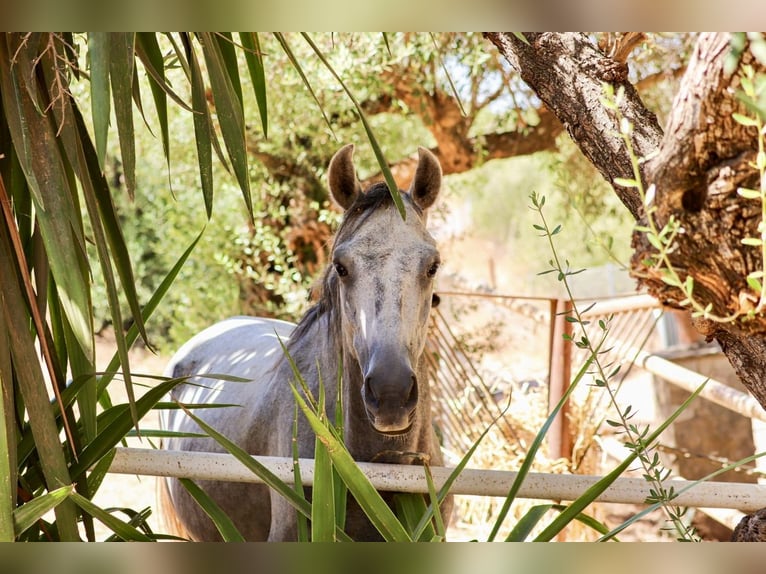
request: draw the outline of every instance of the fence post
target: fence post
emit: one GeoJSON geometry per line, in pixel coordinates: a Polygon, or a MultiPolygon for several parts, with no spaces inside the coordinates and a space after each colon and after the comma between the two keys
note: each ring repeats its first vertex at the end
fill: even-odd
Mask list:
{"type": "MultiPolygon", "coordinates": [[[[567,299],[551,299],[551,332],[549,362],[549,381],[548,412],[550,413],[566,392],[570,384],[571,376],[571,343],[563,338],[565,334],[572,336],[572,324],[566,320],[572,309],[571,301],[567,299]]],[[[557,415],[550,427],[548,437],[550,459],[565,458],[570,459],[572,450],[571,437],[569,425],[569,402],[567,401],[557,415]]]]}

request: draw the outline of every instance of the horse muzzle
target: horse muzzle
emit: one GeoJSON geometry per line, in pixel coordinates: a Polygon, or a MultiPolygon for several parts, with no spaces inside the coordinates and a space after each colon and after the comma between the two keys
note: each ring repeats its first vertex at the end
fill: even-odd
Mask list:
{"type": "Polygon", "coordinates": [[[418,398],[418,387],[416,375],[408,365],[402,364],[397,366],[382,362],[375,368],[370,369],[365,376],[362,394],[367,415],[371,424],[378,432],[389,435],[398,435],[407,433],[410,429],[415,417],[418,398]]]}

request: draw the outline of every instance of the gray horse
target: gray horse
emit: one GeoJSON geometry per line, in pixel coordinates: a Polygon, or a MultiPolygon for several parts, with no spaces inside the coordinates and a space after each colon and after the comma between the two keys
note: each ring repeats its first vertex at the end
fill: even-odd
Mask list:
{"type": "MultiPolygon", "coordinates": [[[[325,386],[330,421],[334,418],[337,373],[342,373],[345,444],[356,461],[412,463],[412,453],[423,453],[433,465],[442,465],[442,455],[432,427],[430,389],[423,355],[433,294],[433,280],[440,263],[439,251],[425,226],[427,210],[436,200],[441,186],[441,171],[437,158],[421,147],[416,174],[409,190],[401,193],[407,216],[402,219],[385,184],[378,183],[363,191],[355,175],[352,144],[339,149],[329,164],[328,177],[332,197],[346,211],[334,241],[330,262],[321,280],[317,300],[297,325],[272,319],[237,317],[220,322],[195,336],[176,353],[166,368],[166,376],[177,377],[208,373],[229,374],[250,380],[246,383],[195,378],[173,390],[172,398],[181,403],[231,403],[241,407],[197,410],[197,415],[252,454],[291,457],[295,401],[289,384],[295,377],[279,343],[282,338],[315,397],[320,375],[325,386]]],[[[226,512],[248,541],[296,540],[296,511],[278,494],[261,485],[203,481],[199,483],[226,512]]],[[[210,520],[176,479],[160,479],[160,511],[169,530],[195,540],[217,540],[221,538],[210,520]]],[[[352,499],[348,505],[346,531],[354,540],[377,540],[381,538],[352,499]]],[[[163,447],[173,450],[220,451],[219,445],[209,438],[170,438],[163,447]]],[[[162,425],[173,431],[199,432],[199,427],[180,410],[166,411],[162,425]]],[[[316,438],[302,416],[298,432],[299,457],[312,458],[316,438]]],[[[448,518],[451,500],[446,500],[441,512],[448,518]]],[[[392,493],[382,493],[390,505],[392,493]]]]}

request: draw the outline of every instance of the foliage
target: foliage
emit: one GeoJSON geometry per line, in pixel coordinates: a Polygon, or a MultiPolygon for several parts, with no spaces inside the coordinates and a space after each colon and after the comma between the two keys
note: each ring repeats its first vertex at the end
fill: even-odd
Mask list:
{"type": "MultiPolygon", "coordinates": [[[[93,517],[105,523],[123,538],[146,540],[144,533],[89,503],[103,478],[112,450],[140,419],[177,381],[164,381],[136,399],[127,353],[139,336],[149,346],[146,324],[199,240],[201,230],[191,214],[183,213],[149,219],[133,236],[134,242],[179,228],[192,233],[176,243],[168,259],[155,268],[157,252],[147,251],[137,267],[124,229],[142,216],[146,203],[120,205],[122,190],[133,200],[138,190],[137,167],[152,169],[138,159],[135,112],[159,134],[163,150],[156,156],[171,166],[169,100],[192,126],[199,187],[170,170],[170,180],[179,194],[200,187],[199,201],[210,219],[221,184],[212,166],[214,154],[230,174],[224,181],[237,182],[249,221],[254,219],[243,110],[243,92],[236,51],[246,60],[255,98],[263,105],[264,82],[262,54],[240,47],[259,45],[257,34],[240,34],[238,43],[230,34],[69,33],[0,34],[0,202],[4,224],[0,236],[0,259],[4,273],[1,288],[3,327],[0,331],[0,377],[2,393],[0,512],[3,540],[74,540],[94,537],[93,517]],[[96,373],[94,302],[106,301],[111,324],[122,327],[115,329],[118,352],[106,374],[96,373]],[[107,388],[119,369],[130,398],[127,404],[112,406],[107,388]],[[72,89],[83,78],[89,79],[91,109],[82,108],[72,89]],[[119,153],[109,154],[109,120],[115,123],[119,153]],[[156,275],[156,281],[137,288],[136,270],[156,275]],[[99,269],[104,287],[101,294],[93,289],[95,268],[99,269]],[[42,514],[54,506],[54,522],[42,514]],[[60,489],[73,484],[77,492],[60,489]],[[11,526],[16,514],[24,519],[11,526]],[[107,165],[115,182],[107,180],[107,165]],[[140,71],[149,79],[139,81],[140,71]]],[[[169,193],[164,185],[149,186],[142,201],[151,201],[155,192],[169,193]]]]}
{"type": "MultiPolygon", "coordinates": [[[[496,59],[488,58],[479,35],[403,35],[395,41],[385,35],[333,36],[190,33],[0,33],[0,249],[2,324],[0,331],[0,532],[1,540],[94,540],[93,519],[103,522],[122,540],[156,539],[137,512],[126,521],[90,502],[109,466],[114,448],[177,381],[164,379],[138,398],[127,352],[139,340],[151,348],[154,336],[180,340],[218,314],[234,311],[236,295],[225,286],[233,273],[241,287],[255,284],[267,287],[257,300],[261,311],[287,317],[295,312],[321,257],[317,247],[335,221],[320,176],[339,140],[359,144],[358,163],[364,175],[382,171],[386,180],[393,180],[383,156],[398,157],[411,153],[413,140],[424,142],[433,134],[411,103],[387,103],[392,77],[409,79],[414,90],[456,94],[469,121],[462,123],[478,135],[498,117],[515,129],[533,120],[535,100],[517,79],[496,59]],[[93,334],[106,323],[114,324],[118,350],[106,373],[97,373],[93,334]],[[128,403],[113,406],[108,388],[119,372],[128,392],[128,403]],[[324,225],[313,236],[294,233],[311,221],[324,225]],[[376,100],[385,113],[366,113],[376,100]],[[516,95],[514,113],[504,104],[516,95]]],[[[252,308],[247,288],[237,294],[252,308]]],[[[430,514],[441,492],[430,497],[430,514]]],[[[392,537],[402,534],[392,523],[392,537]]]]}

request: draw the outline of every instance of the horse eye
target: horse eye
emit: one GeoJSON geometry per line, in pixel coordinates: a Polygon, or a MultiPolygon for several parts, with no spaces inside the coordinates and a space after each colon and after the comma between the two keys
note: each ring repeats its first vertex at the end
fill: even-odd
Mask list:
{"type": "Polygon", "coordinates": [[[345,277],[349,274],[345,266],[340,263],[335,262],[334,265],[337,274],[341,277],[345,277]]]}
{"type": "Polygon", "coordinates": [[[439,268],[439,264],[438,262],[434,262],[429,268],[427,271],[427,275],[429,278],[433,278],[436,274],[439,268]]]}

